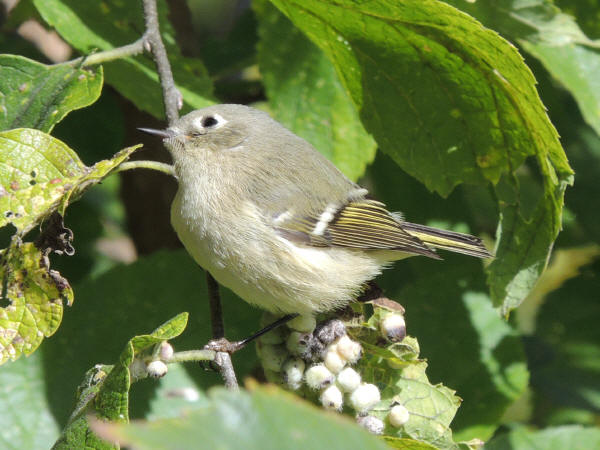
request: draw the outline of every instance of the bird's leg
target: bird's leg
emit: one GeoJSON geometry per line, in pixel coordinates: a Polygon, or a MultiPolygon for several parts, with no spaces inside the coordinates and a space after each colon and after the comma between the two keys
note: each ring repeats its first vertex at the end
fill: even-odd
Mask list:
{"type": "Polygon", "coordinates": [[[259,337],[297,317],[299,315],[294,313],[295,314],[289,314],[284,316],[250,336],[240,341],[232,342],[223,337],[209,341],[203,349],[212,350],[219,352],[233,353],[241,349],[246,345],[259,337]]]}

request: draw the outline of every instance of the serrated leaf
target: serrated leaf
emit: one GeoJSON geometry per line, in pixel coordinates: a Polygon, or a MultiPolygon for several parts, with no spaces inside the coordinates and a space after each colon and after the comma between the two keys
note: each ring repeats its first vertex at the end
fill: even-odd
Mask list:
{"type": "Polygon", "coordinates": [[[94,402],[104,382],[113,369],[113,366],[97,365],[86,372],[83,380],[78,389],[77,396],[77,405],[72,415],[64,429],[52,448],[54,450],[66,450],[74,448],[88,448],[96,450],[105,450],[118,449],[119,447],[104,441],[90,431],[87,412],[94,412],[94,402]]]}
{"type": "MultiPolygon", "coordinates": [[[[210,340],[210,318],[204,274],[193,261],[184,249],[176,251],[162,251],[138,258],[134,263],[117,266],[96,277],[89,277],[74,286],[79,306],[69,311],[56,335],[44,345],[42,350],[48,361],[53,361],[52,368],[47,374],[48,395],[55,415],[59,421],[65,422],[72,411],[72,394],[80,382],[82,374],[96,363],[113,361],[133,334],[147,333],[149,324],[162,323],[166,317],[174,317],[182,311],[193,309],[192,314],[185,333],[172,343],[176,350],[196,349],[210,340]],[[81,323],[87,324],[82,338],[81,323]],[[107,311],[110,311],[110,320],[106,320],[107,311]]],[[[223,309],[227,327],[227,337],[232,340],[245,338],[258,329],[260,311],[235,296],[228,290],[222,290],[223,309]]],[[[132,417],[141,418],[147,414],[148,402],[153,396],[153,382],[139,382],[133,386],[130,413],[132,417]]],[[[241,381],[250,375],[256,366],[256,355],[252,346],[248,346],[232,356],[236,372],[241,381]]],[[[222,379],[217,372],[200,370],[197,365],[189,364],[185,368],[193,378],[199,390],[215,385],[222,385],[222,379]]]]}
{"type": "Polygon", "coordinates": [[[399,391],[391,400],[406,407],[410,414],[408,422],[403,425],[403,430],[397,433],[401,436],[405,434],[414,439],[425,441],[441,448],[454,447],[450,425],[460,405],[461,400],[456,396],[454,391],[440,384],[432,386],[425,373],[427,366],[426,362],[403,369],[400,379],[396,383],[396,387],[399,391]]]}
{"type": "Polygon", "coordinates": [[[78,404],[61,436],[53,448],[59,449],[78,448],[89,446],[96,448],[119,448],[101,440],[91,432],[89,421],[90,413],[102,421],[107,420],[113,423],[129,423],[129,392],[131,384],[131,376],[129,368],[135,357],[159,343],[176,337],[183,332],[187,324],[188,314],[182,313],[155,329],[152,333],[133,337],[127,343],[117,362],[114,366],[96,366],[87,372],[83,382],[80,386],[78,404]]]}
{"type": "Polygon", "coordinates": [[[308,141],[336,165],[348,177],[355,180],[363,174],[366,165],[373,161],[377,145],[369,134],[365,131],[352,102],[339,80],[334,67],[321,50],[311,42],[284,16],[267,1],[253,4],[260,20],[259,27],[258,61],[269,102],[270,112],[288,128],[308,141]]]}
{"type": "Polygon", "coordinates": [[[496,30],[505,36],[516,41],[528,52],[541,61],[545,68],[569,90],[576,100],[586,121],[600,135],[600,41],[589,40],[571,16],[563,13],[550,0],[534,0],[530,1],[510,0],[469,3],[462,1],[450,0],[448,2],[476,17],[486,25],[496,30]]]}
{"type": "Polygon", "coordinates": [[[454,395],[454,391],[440,384],[432,386],[425,372],[427,364],[418,358],[419,346],[415,338],[407,335],[401,343],[391,343],[383,347],[378,323],[390,312],[376,306],[368,322],[368,327],[349,327],[349,333],[359,340],[364,350],[364,355],[357,365],[362,376],[363,381],[376,384],[380,389],[381,401],[370,413],[386,422],[385,435],[400,438],[408,438],[440,448],[456,448],[452,435],[450,425],[460,404],[460,399],[454,395]],[[394,404],[400,404],[406,407],[410,414],[409,422],[398,428],[391,426],[387,420],[390,409],[394,404]]]}
{"type": "Polygon", "coordinates": [[[34,128],[48,132],[71,111],[85,107],[96,101],[100,95],[103,82],[103,75],[102,68],[94,69],[89,68],[85,69],[64,65],[45,65],[21,56],[13,55],[0,55],[0,131],[16,128],[34,128]]]}
{"type": "Polygon", "coordinates": [[[70,305],[73,301],[73,292],[67,281],[55,271],[49,269],[44,261],[41,251],[32,243],[16,244],[0,252],[0,280],[2,280],[1,299],[10,301],[9,305],[0,309],[0,364],[33,353],[45,337],[51,336],[57,329],[61,321],[63,312],[63,301],[70,305]]]}
{"type": "MultiPolygon", "coordinates": [[[[535,89],[535,80],[515,48],[493,31],[484,28],[479,22],[443,2],[415,0],[400,3],[389,0],[377,2],[360,2],[353,0],[306,1],[288,0],[272,1],[299,28],[320,47],[333,63],[344,86],[352,97],[367,130],[372,133],[381,149],[387,153],[407,172],[441,195],[447,195],[460,183],[497,184],[502,177],[510,177],[529,155],[535,157],[542,175],[544,194],[538,201],[538,210],[551,223],[543,241],[534,242],[537,222],[524,218],[518,203],[513,205],[513,212],[522,232],[516,235],[509,231],[503,233],[496,261],[503,261],[507,253],[519,253],[537,268],[543,267],[559,229],[565,186],[572,181],[572,173],[557,136],[535,89]]],[[[489,279],[496,304],[508,311],[523,299],[523,291],[513,292],[513,282],[527,268],[513,259],[510,263],[498,263],[490,269],[489,279]]],[[[536,269],[528,274],[534,278],[540,273],[536,269]]]]}
{"type": "MultiPolygon", "coordinates": [[[[77,0],[34,0],[34,4],[46,22],[57,29],[62,37],[82,53],[87,54],[99,50],[108,50],[134,42],[141,37],[144,27],[141,4],[112,0],[100,2],[84,2],[77,0]]],[[[154,64],[149,58],[141,56],[123,58],[105,64],[106,80],[140,109],[148,112],[158,118],[164,117],[162,92],[154,64]]],[[[196,109],[212,104],[212,85],[205,68],[200,60],[183,57],[175,42],[174,32],[167,18],[167,9],[164,1],[159,1],[158,5],[161,33],[166,46],[177,87],[182,93],[186,109],[196,109]]]]}
{"type": "Polygon", "coordinates": [[[60,141],[38,130],[30,129],[16,129],[0,133],[0,210],[4,212],[0,218],[0,227],[13,223],[21,235],[25,234],[51,213],[59,208],[62,215],[66,206],[90,187],[98,183],[140,146],[129,147],[116,154],[112,159],[100,161],[91,167],[85,167],[74,151],[60,141]]]}
{"type": "MultiPolygon", "coordinates": [[[[445,255],[445,261],[439,262],[418,258],[412,258],[397,263],[397,267],[385,273],[378,283],[391,298],[400,299],[406,308],[406,324],[408,332],[419,337],[423,357],[427,357],[429,365],[426,375],[433,380],[440,380],[453,389],[464,400],[452,424],[453,440],[489,439],[497,428],[507,408],[526,391],[529,380],[526,359],[521,338],[515,329],[504,320],[493,307],[485,290],[485,282],[481,262],[474,259],[466,259],[461,255],[445,255]]],[[[437,204],[445,202],[437,198],[435,202],[424,205],[426,212],[435,209],[437,204]]]]}
{"type": "Polygon", "coordinates": [[[209,394],[210,402],[207,407],[192,411],[176,419],[167,419],[150,422],[138,422],[125,425],[114,425],[102,426],[102,437],[118,440],[121,444],[148,449],[173,448],[188,448],[200,443],[207,448],[238,449],[242,443],[245,450],[273,448],[284,449],[387,449],[384,443],[349,420],[326,413],[291,395],[273,387],[268,388],[258,388],[250,392],[230,392],[220,388],[211,390],[209,394]]]}
{"type": "MultiPolygon", "coordinates": [[[[130,340],[134,354],[131,358],[148,348],[157,344],[163,341],[172,339],[178,336],[183,332],[187,325],[188,317],[188,313],[182,313],[168,321],[156,329],[149,335],[136,336],[130,340]]],[[[132,362],[132,358],[128,363],[129,364],[132,362]]]]}

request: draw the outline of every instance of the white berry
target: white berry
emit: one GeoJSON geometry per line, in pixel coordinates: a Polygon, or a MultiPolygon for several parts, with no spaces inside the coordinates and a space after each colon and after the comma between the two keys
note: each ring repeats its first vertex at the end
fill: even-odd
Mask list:
{"type": "Polygon", "coordinates": [[[324,362],[325,366],[333,373],[339,373],[343,369],[346,364],[346,362],[339,354],[335,345],[330,345],[327,349],[325,353],[324,362]]]}
{"type": "Polygon", "coordinates": [[[323,406],[328,409],[339,411],[342,409],[343,401],[343,395],[339,388],[334,385],[328,387],[321,393],[320,400],[323,406]]]}
{"type": "Polygon", "coordinates": [[[314,316],[310,315],[300,315],[295,318],[291,320],[287,323],[288,328],[301,332],[306,333],[312,333],[316,326],[316,320],[314,316]]]}
{"type": "Polygon", "coordinates": [[[346,367],[339,373],[337,377],[336,382],[342,391],[347,392],[352,392],[356,390],[360,385],[361,381],[361,377],[359,373],[350,367],[346,367]]]}
{"type": "Polygon", "coordinates": [[[396,405],[391,408],[388,418],[391,425],[395,427],[399,427],[403,425],[409,421],[410,415],[409,411],[402,405],[396,405]]]}
{"type": "Polygon", "coordinates": [[[363,413],[373,408],[380,400],[380,393],[378,387],[372,384],[364,383],[351,393],[350,398],[350,402],[353,408],[359,413],[363,413]]]}
{"type": "Polygon", "coordinates": [[[166,361],[170,360],[173,355],[174,351],[173,348],[168,342],[165,341],[161,343],[159,351],[159,357],[162,361],[166,361]]]}
{"type": "Polygon", "coordinates": [[[321,364],[318,364],[311,367],[306,371],[305,375],[305,379],[308,386],[314,389],[320,389],[333,383],[335,378],[331,371],[321,364]]]}
{"type": "Polygon", "coordinates": [[[380,323],[380,329],[383,336],[391,341],[398,342],[403,340],[406,335],[406,326],[404,317],[400,314],[395,313],[391,313],[386,316],[380,323]]]}
{"type": "Polygon", "coordinates": [[[163,361],[157,360],[151,362],[146,366],[146,370],[148,374],[152,377],[157,378],[163,377],[167,373],[168,369],[167,365],[163,361]]]}
{"type": "Polygon", "coordinates": [[[304,361],[300,359],[290,359],[285,363],[283,367],[284,379],[289,387],[295,390],[299,389],[304,375],[305,365],[304,361]]]}
{"type": "Polygon", "coordinates": [[[362,351],[362,347],[358,342],[354,341],[346,335],[340,338],[337,342],[337,350],[340,355],[347,361],[351,364],[357,362],[360,358],[362,351]]]}

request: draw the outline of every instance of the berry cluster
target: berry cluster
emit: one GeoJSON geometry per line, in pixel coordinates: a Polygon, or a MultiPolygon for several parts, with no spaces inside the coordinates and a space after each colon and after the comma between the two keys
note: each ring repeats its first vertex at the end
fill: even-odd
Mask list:
{"type": "MultiPolygon", "coordinates": [[[[300,316],[287,323],[287,327],[281,327],[261,337],[256,345],[267,379],[271,382],[280,384],[291,390],[300,390],[305,384],[312,392],[317,391],[319,400],[324,408],[341,412],[345,405],[356,413],[357,422],[373,433],[380,434],[384,431],[384,421],[368,413],[381,401],[380,389],[375,385],[364,381],[355,366],[362,356],[362,345],[348,336],[344,323],[339,320],[331,320],[317,325],[315,318],[311,316],[300,316]]],[[[382,321],[380,330],[387,339],[392,339],[399,334],[399,324],[404,334],[404,318],[400,315],[393,314],[382,321]]],[[[409,413],[403,405],[396,405],[391,408],[388,418],[389,424],[398,428],[408,421],[409,413]]],[[[266,315],[262,322],[268,322],[275,319],[266,315]]]]}

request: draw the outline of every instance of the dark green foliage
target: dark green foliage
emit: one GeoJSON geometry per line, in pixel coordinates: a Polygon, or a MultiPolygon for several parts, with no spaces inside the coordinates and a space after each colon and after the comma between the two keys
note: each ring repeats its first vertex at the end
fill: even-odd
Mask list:
{"type": "MultiPolygon", "coordinates": [[[[220,0],[157,1],[161,32],[184,104],[183,112],[217,102],[254,102],[309,142],[394,211],[401,211],[409,221],[479,235],[497,255],[491,263],[441,252],[444,262],[418,258],[398,262],[378,280],[387,296],[404,305],[409,336],[402,345],[383,342],[378,331],[379,310],[363,304],[364,320],[349,332],[363,344],[365,355],[358,365],[364,380],[378,385],[383,400],[371,413],[384,421],[385,440],[373,437],[357,427],[349,415],[336,416],[309,405],[319,395],[308,391],[305,399],[251,382],[239,394],[221,390],[221,377],[194,364],[169,366],[169,374],[160,380],[132,378],[132,360],[148,358],[157,344],[171,338],[176,351],[202,348],[211,336],[205,277],[183,250],[160,251],[138,258],[126,227],[133,222],[119,193],[148,206],[171,200],[141,196],[136,185],[111,175],[132,153],[138,140],[133,124],[164,118],[161,88],[153,61],[147,54],[113,59],[101,65],[85,67],[80,60],[53,65],[15,30],[30,17],[53,29],[82,57],[135,42],[145,30],[140,1],[22,0],[0,26],[0,192],[0,226],[5,249],[0,250],[0,434],[1,448],[115,448],[117,440],[137,448],[188,448],[192,445],[255,448],[471,448],[486,439],[486,448],[594,448],[599,446],[600,388],[598,317],[600,234],[597,200],[600,195],[600,51],[597,1],[501,0],[496,2],[445,0],[256,0],[242,8],[220,0]],[[74,235],[75,256],[64,255],[71,242],[66,228],[59,243],[34,246],[42,225],[59,212],[74,235]],[[386,417],[393,402],[403,403],[412,416],[403,427],[393,428],[386,417]],[[194,26],[202,11],[211,13],[213,36],[194,26]]],[[[226,291],[222,294],[227,338],[243,338],[259,328],[259,312],[226,291]]],[[[251,345],[232,357],[239,381],[264,378],[251,345]]],[[[166,236],[155,236],[153,242],[169,242],[166,236]]]]}

